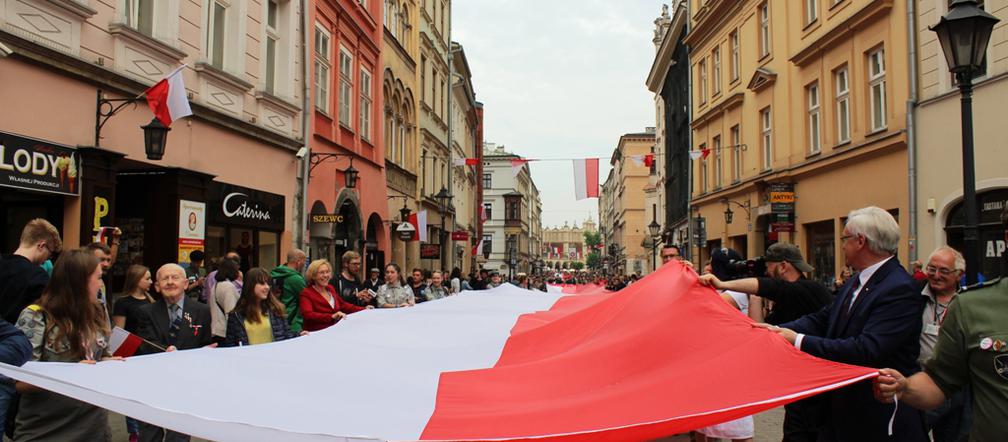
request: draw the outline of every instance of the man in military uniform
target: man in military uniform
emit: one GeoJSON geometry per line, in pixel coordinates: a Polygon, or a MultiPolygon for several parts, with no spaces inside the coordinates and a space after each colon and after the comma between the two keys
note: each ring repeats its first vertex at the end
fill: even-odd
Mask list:
{"type": "MultiPolygon", "coordinates": [[[[918,409],[934,409],[949,397],[968,385],[972,390],[973,425],[970,435],[970,441],[986,441],[1003,440],[1008,433],[1008,319],[1008,278],[1002,277],[973,287],[953,301],[940,331],[933,358],[924,364],[924,371],[907,378],[893,369],[882,369],[875,382],[876,398],[883,402],[899,401],[918,409]]],[[[1000,215],[1008,241],[1008,205],[1000,215]]]]}

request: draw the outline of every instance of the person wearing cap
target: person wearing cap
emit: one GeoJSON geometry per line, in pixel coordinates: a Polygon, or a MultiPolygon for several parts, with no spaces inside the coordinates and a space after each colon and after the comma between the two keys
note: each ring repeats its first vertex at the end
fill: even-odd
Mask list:
{"type": "MultiPolygon", "coordinates": [[[[820,310],[830,302],[830,292],[826,287],[815,281],[805,278],[804,273],[810,272],[814,269],[805,262],[799,250],[794,244],[776,243],[769,247],[764,256],[767,277],[742,278],[730,281],[722,281],[713,273],[704,274],[699,277],[701,283],[718,289],[746,293],[752,295],[749,300],[748,315],[757,322],[765,322],[776,325],[795,320],[803,316],[820,310]],[[763,299],[773,301],[773,307],[764,319],[763,299]]],[[[822,406],[820,398],[812,397],[786,405],[783,426],[784,440],[816,440],[819,424],[822,419],[822,406]]]]}
{"type": "Polygon", "coordinates": [[[364,282],[363,286],[365,290],[370,290],[376,292],[380,286],[384,283],[380,278],[381,274],[381,269],[374,267],[369,270],[369,276],[364,282]]]}

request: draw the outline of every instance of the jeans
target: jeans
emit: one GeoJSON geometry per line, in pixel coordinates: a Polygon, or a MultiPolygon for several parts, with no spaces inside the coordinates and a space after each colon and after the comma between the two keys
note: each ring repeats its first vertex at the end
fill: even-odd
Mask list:
{"type": "Polygon", "coordinates": [[[970,388],[967,386],[947,399],[939,407],[927,412],[925,420],[927,426],[932,432],[934,442],[955,442],[968,440],[972,422],[972,406],[971,402],[972,396],[970,388]]]}
{"type": "Polygon", "coordinates": [[[0,376],[0,438],[2,438],[4,433],[8,409],[15,394],[14,384],[14,380],[4,376],[0,376]]]}

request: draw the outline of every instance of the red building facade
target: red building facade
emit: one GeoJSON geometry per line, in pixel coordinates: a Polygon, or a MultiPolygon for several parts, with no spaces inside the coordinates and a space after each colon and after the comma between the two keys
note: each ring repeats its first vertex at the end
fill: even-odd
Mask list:
{"type": "Polygon", "coordinates": [[[310,9],[309,67],[312,87],[311,150],[311,169],[307,197],[308,205],[309,253],[312,259],[326,258],[332,261],[338,272],[340,258],[345,251],[354,250],[364,255],[364,268],[381,267],[386,260],[389,244],[382,121],[384,103],[381,92],[383,4],[372,0],[314,0],[310,9]],[[357,172],[356,185],[351,188],[347,185],[347,171],[351,165],[357,172]],[[323,218],[317,215],[336,215],[323,218]]]}

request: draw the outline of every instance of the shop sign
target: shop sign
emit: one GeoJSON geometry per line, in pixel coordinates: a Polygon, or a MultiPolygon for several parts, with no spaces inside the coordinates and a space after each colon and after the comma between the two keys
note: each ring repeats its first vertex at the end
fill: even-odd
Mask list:
{"type": "Polygon", "coordinates": [[[0,132],[0,185],[22,189],[76,196],[80,194],[80,173],[82,166],[80,154],[74,149],[43,141],[0,132]]]}
{"type": "Polygon", "coordinates": [[[399,224],[396,230],[398,237],[401,241],[412,241],[416,230],[412,224],[404,222],[399,224]]]}
{"type": "Polygon", "coordinates": [[[451,235],[451,239],[454,241],[467,241],[469,238],[469,231],[460,230],[458,231],[453,231],[451,235]]]}
{"type": "Polygon", "coordinates": [[[199,202],[184,200],[180,200],[178,242],[178,262],[183,263],[189,262],[189,255],[192,251],[205,249],[206,203],[199,202]]]}
{"type": "Polygon", "coordinates": [[[794,223],[788,222],[786,223],[771,223],[770,226],[771,232],[777,233],[782,232],[795,232],[795,227],[794,223]]]}
{"type": "Polygon", "coordinates": [[[795,198],[794,185],[791,183],[771,183],[769,186],[768,199],[773,213],[785,213],[793,211],[795,198]]]}
{"type": "Polygon", "coordinates": [[[285,196],[264,191],[256,190],[234,185],[212,182],[210,186],[209,219],[210,223],[233,225],[279,231],[284,230],[285,212],[285,196]]]}
{"type": "Polygon", "coordinates": [[[311,222],[319,224],[339,224],[344,222],[344,215],[338,214],[311,214],[311,222]]]}
{"type": "Polygon", "coordinates": [[[440,259],[440,244],[434,244],[424,243],[420,245],[420,259],[440,259]]]}

